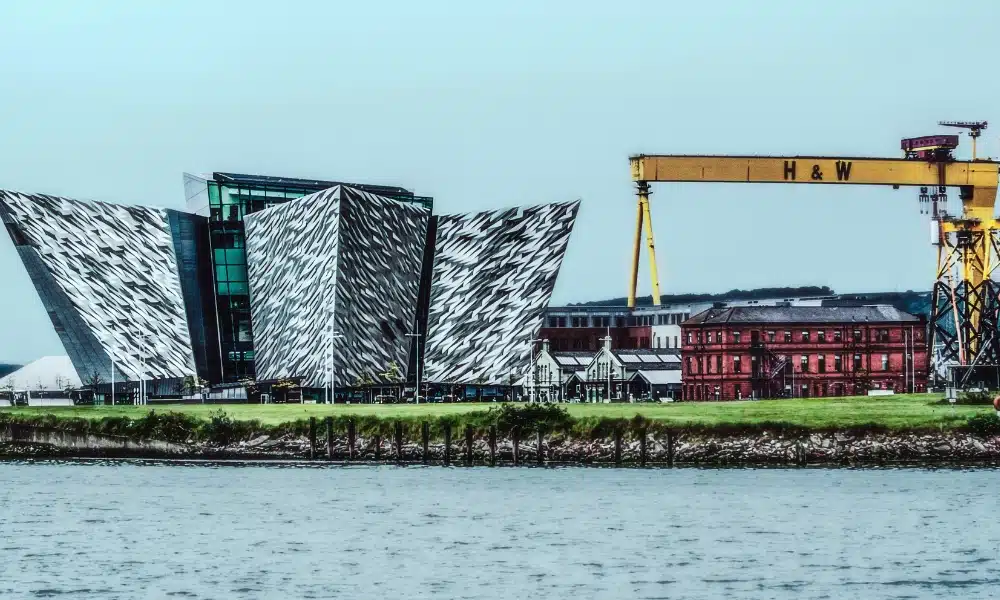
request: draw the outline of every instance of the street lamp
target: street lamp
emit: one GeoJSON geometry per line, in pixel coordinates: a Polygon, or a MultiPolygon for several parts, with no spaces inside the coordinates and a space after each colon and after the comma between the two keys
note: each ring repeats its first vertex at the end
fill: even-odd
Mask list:
{"type": "MultiPolygon", "coordinates": [[[[111,405],[115,406],[115,360],[118,348],[117,339],[113,332],[108,332],[102,336],[102,340],[109,341],[111,346],[110,358],[111,374],[111,405]]],[[[94,391],[96,401],[96,388],[94,391]]]]}
{"type": "Polygon", "coordinates": [[[416,365],[416,386],[414,399],[416,404],[419,404],[419,399],[421,379],[421,339],[422,335],[417,327],[416,332],[407,333],[405,336],[415,338],[417,348],[416,365]]]}
{"type": "Polygon", "coordinates": [[[334,340],[345,336],[334,330],[332,319],[328,326],[328,341],[327,364],[327,375],[324,387],[324,394],[326,402],[331,404],[335,402],[335,381],[333,357],[334,357],[334,340]]]}

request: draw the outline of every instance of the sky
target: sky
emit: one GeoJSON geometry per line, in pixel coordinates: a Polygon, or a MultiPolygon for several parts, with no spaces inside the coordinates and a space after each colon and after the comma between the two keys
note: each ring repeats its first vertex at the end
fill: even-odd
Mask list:
{"type": "MultiPolygon", "coordinates": [[[[840,0],[834,3],[790,1],[724,2],[452,1],[111,1],[99,2],[4,0],[0,13],[0,188],[130,204],[183,208],[182,172],[228,171],[398,185],[435,198],[435,211],[445,213],[578,199],[583,203],[552,302],[558,304],[626,295],[636,203],[627,158],[636,153],[898,156],[900,138],[938,132],[938,120],[996,120],[999,3],[991,0],[961,2],[840,0]]],[[[663,293],[708,292],[777,285],[828,285],[840,292],[929,289],[936,259],[913,189],[720,184],[660,184],[654,185],[651,207],[663,293]]],[[[64,351],[8,236],[0,236],[0,361],[22,362],[64,351]]],[[[980,155],[1000,155],[999,126],[980,138],[980,155]]],[[[639,294],[650,291],[644,255],[639,294]]]]}

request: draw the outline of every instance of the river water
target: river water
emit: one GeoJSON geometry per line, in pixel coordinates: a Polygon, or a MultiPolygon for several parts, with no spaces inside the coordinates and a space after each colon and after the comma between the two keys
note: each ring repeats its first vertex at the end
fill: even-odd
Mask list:
{"type": "Polygon", "coordinates": [[[0,463],[0,598],[502,598],[506,600],[550,598],[1000,598],[999,470],[697,469],[654,470],[581,468],[322,467],[114,462],[0,463]]]}

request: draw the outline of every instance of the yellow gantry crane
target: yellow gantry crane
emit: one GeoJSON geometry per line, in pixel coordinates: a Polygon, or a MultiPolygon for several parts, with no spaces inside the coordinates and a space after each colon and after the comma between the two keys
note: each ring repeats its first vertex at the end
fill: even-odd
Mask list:
{"type": "MultiPolygon", "coordinates": [[[[640,251],[644,231],[649,254],[654,305],[660,305],[660,292],[649,206],[650,182],[695,182],[772,183],[905,186],[920,187],[922,203],[929,197],[928,188],[937,191],[934,195],[939,253],[932,320],[939,330],[945,315],[938,314],[937,304],[949,302],[959,325],[938,331],[940,341],[946,345],[946,353],[962,363],[976,355],[982,342],[997,337],[999,302],[996,285],[990,284],[990,276],[1000,263],[1000,221],[994,218],[1000,163],[989,160],[958,161],[950,153],[957,144],[957,136],[926,136],[902,141],[906,158],[882,158],[791,156],[785,157],[755,156],[639,155],[630,158],[631,175],[637,186],[638,206],[628,298],[629,308],[635,307],[640,251]],[[937,199],[946,199],[947,187],[958,187],[963,214],[952,218],[937,209],[937,199]]],[[[975,122],[977,134],[987,124],[975,122]]],[[[992,361],[1000,361],[1000,356],[991,356],[992,361]]],[[[995,352],[1000,355],[1000,339],[995,352]]]]}

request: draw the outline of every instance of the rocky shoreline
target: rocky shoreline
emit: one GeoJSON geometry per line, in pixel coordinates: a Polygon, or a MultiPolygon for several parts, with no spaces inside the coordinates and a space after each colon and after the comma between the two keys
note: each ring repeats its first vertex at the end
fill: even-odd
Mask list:
{"type": "MultiPolygon", "coordinates": [[[[498,437],[492,460],[489,443],[482,436],[474,438],[470,457],[464,437],[451,440],[448,465],[531,465],[544,464],[605,466],[668,465],[682,466],[769,465],[874,465],[892,463],[1000,464],[1000,436],[982,437],[960,431],[905,433],[882,433],[822,432],[802,434],[763,431],[746,434],[680,432],[647,434],[644,448],[641,440],[627,433],[622,436],[618,452],[615,438],[573,439],[560,434],[543,435],[540,462],[536,435],[520,440],[516,447],[510,438],[498,437]]],[[[404,438],[399,452],[392,437],[357,435],[352,452],[348,436],[335,436],[329,446],[324,438],[313,447],[309,438],[290,434],[274,438],[264,435],[228,446],[205,443],[174,444],[152,441],[141,442],[90,435],[83,439],[64,432],[36,431],[0,438],[0,459],[105,457],[110,458],[160,458],[228,460],[305,460],[368,463],[445,464],[446,445],[442,440],[429,441],[425,454],[423,443],[404,438]]]]}

